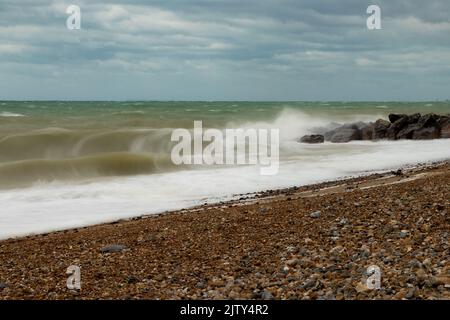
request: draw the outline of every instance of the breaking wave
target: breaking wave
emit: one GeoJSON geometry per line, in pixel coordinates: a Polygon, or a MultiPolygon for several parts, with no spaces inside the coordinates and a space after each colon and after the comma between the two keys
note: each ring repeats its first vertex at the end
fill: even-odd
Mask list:
{"type": "Polygon", "coordinates": [[[105,154],[67,159],[37,159],[20,161],[0,164],[0,188],[28,186],[36,182],[49,182],[55,180],[63,180],[86,179],[96,177],[119,176],[145,174],[155,173],[169,170],[174,168],[170,158],[164,155],[139,154],[129,153],[111,153],[105,154]]]}

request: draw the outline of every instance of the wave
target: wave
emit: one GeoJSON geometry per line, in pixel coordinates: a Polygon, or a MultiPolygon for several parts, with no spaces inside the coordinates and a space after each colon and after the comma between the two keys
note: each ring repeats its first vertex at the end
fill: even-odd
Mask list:
{"type": "Polygon", "coordinates": [[[32,185],[37,182],[48,182],[56,180],[65,180],[84,179],[96,177],[121,176],[144,174],[156,173],[170,170],[175,168],[168,156],[164,155],[124,153],[111,153],[92,156],[68,159],[48,160],[41,159],[20,161],[9,163],[0,164],[0,188],[20,187],[32,185]]]}
{"type": "Polygon", "coordinates": [[[6,112],[6,111],[4,112],[0,112],[0,117],[25,117],[25,115],[18,113],[6,112]]]}
{"type": "Polygon", "coordinates": [[[81,130],[70,130],[59,128],[47,128],[22,134],[10,135],[0,139],[0,163],[14,161],[34,159],[56,159],[86,156],[105,153],[122,152],[149,153],[170,153],[170,139],[171,129],[131,129],[99,131],[81,130]]]}

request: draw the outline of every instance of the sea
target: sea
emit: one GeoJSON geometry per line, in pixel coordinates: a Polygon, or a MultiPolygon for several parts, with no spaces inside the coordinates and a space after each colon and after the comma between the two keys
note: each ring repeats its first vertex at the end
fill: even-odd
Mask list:
{"type": "Polygon", "coordinates": [[[450,114],[450,101],[414,102],[319,102],[296,102],[128,101],[0,101],[0,239],[85,226],[190,207],[206,203],[213,203],[236,198],[241,194],[316,183],[395,169],[399,167],[450,159],[450,138],[424,141],[401,140],[395,141],[354,141],[346,143],[303,144],[298,142],[299,137],[341,124],[361,121],[368,122],[388,118],[389,113],[427,113],[450,114]],[[202,121],[204,128],[229,129],[280,129],[280,159],[278,175],[261,175],[257,165],[175,165],[170,157],[174,142],[170,140],[174,129],[182,128],[192,130],[195,121],[202,121]]]}

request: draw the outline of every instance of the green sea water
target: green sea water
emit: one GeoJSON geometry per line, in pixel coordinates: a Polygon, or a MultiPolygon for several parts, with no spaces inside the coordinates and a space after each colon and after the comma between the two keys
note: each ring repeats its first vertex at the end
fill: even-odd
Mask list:
{"type": "MultiPolygon", "coordinates": [[[[125,176],[166,172],[183,168],[173,165],[169,155],[174,144],[169,139],[174,128],[192,129],[194,121],[203,121],[203,127],[223,129],[228,128],[274,128],[280,130],[282,142],[293,142],[303,134],[314,132],[315,127],[325,127],[333,123],[343,123],[357,121],[374,121],[380,118],[387,118],[389,113],[450,113],[450,102],[209,102],[205,101],[177,102],[125,101],[121,102],[91,101],[84,102],[68,101],[1,101],[0,106],[0,187],[26,186],[39,181],[70,180],[109,176],[125,176]]],[[[296,159],[301,156],[292,148],[281,148],[281,160],[296,159]]],[[[346,148],[338,146],[329,146],[315,151],[315,155],[339,153],[346,148]]]]}
{"type": "Polygon", "coordinates": [[[93,101],[80,102],[74,101],[1,101],[0,106],[0,132],[3,136],[33,130],[54,127],[69,129],[143,128],[187,127],[195,120],[202,120],[206,126],[215,127],[223,127],[230,123],[238,124],[250,121],[269,121],[274,119],[284,110],[289,109],[303,112],[308,115],[338,120],[352,119],[356,116],[381,116],[386,117],[390,113],[427,113],[431,112],[444,114],[450,112],[450,101],[436,102],[207,102],[203,101],[177,102],[125,101],[121,102],[93,101]]]}

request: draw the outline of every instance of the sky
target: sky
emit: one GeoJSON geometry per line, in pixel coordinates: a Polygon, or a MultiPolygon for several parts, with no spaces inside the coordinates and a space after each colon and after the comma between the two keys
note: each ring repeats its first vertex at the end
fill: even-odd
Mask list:
{"type": "Polygon", "coordinates": [[[346,101],[359,100],[391,101],[396,100],[450,100],[450,1],[446,0],[339,0],[164,0],[160,1],[128,0],[72,0],[68,1],[34,0],[0,0],[0,100],[295,100],[342,100],[346,101]],[[81,30],[70,30],[66,27],[67,7],[73,3],[81,8],[81,30]],[[381,30],[368,30],[366,23],[368,16],[367,7],[374,4],[381,8],[381,30]]]}

